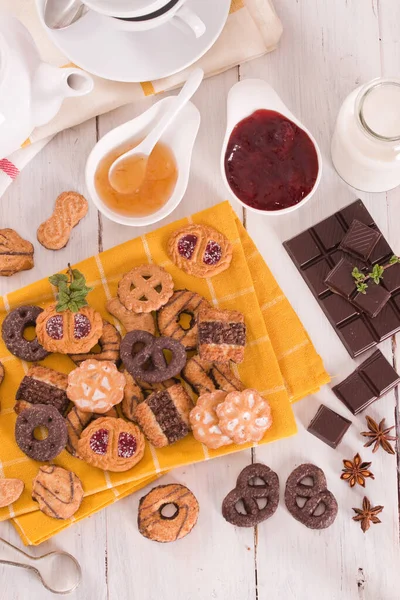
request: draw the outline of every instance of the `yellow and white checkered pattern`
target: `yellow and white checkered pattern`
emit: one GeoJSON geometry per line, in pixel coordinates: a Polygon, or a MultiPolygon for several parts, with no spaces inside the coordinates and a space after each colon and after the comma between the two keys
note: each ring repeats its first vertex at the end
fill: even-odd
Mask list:
{"type": "MultiPolygon", "coordinates": [[[[228,203],[224,202],[214,207],[135,239],[81,262],[76,267],[84,273],[90,286],[94,288],[88,298],[91,305],[115,325],[120,326],[105,310],[105,301],[116,294],[118,281],[128,269],[146,262],[162,265],[171,273],[177,289],[188,288],[204,296],[219,308],[240,310],[245,316],[247,328],[247,343],[244,362],[237,367],[236,373],[247,386],[260,390],[272,406],[273,425],[260,443],[264,444],[297,433],[291,403],[315,391],[330,380],[322,363],[301,323],[245,230],[228,203]],[[183,272],[170,261],[166,252],[167,240],[173,231],[192,222],[209,225],[217,228],[232,242],[234,250],[230,268],[212,279],[198,279],[183,272]]],[[[0,417],[0,476],[21,478],[25,483],[25,489],[20,499],[13,505],[0,510],[0,520],[11,519],[25,544],[39,544],[61,530],[142,487],[165,472],[177,467],[220,456],[249,447],[232,445],[216,450],[208,450],[190,435],[170,447],[156,449],[147,444],[144,458],[136,467],[124,473],[113,473],[94,468],[63,451],[53,462],[75,472],[82,481],[85,492],[83,504],[72,520],[58,521],[41,514],[31,497],[32,483],[40,464],[25,456],[15,443],[14,432],[16,416],[13,410],[16,391],[29,366],[10,354],[0,339],[0,359],[6,368],[6,377],[0,389],[1,406],[0,417]]],[[[54,301],[54,291],[48,280],[42,280],[0,299],[0,323],[11,309],[24,304],[34,304],[44,307],[54,301]]],[[[45,358],[44,365],[68,373],[74,366],[68,357],[56,354],[45,358]]]]}

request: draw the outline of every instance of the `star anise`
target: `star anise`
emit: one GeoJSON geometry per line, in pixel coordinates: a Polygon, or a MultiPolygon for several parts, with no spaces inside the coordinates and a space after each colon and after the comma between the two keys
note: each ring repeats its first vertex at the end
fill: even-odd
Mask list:
{"type": "Polygon", "coordinates": [[[363,487],[365,487],[365,479],[370,478],[374,479],[374,476],[372,472],[368,470],[372,462],[362,462],[360,455],[357,453],[352,461],[348,460],[342,460],[345,468],[341,470],[343,471],[341,478],[349,483],[351,488],[357,483],[363,487]]]}
{"type": "Polygon", "coordinates": [[[379,505],[375,507],[372,507],[370,502],[366,496],[363,499],[362,509],[354,508],[352,509],[356,514],[352,520],[361,522],[361,528],[364,533],[369,529],[371,521],[373,524],[381,523],[380,519],[376,515],[383,511],[384,507],[379,505]]]}
{"type": "Polygon", "coordinates": [[[380,446],[389,454],[396,454],[390,442],[391,441],[396,441],[397,437],[389,434],[392,429],[394,429],[394,426],[385,428],[385,417],[380,421],[379,426],[370,416],[366,416],[367,425],[369,430],[368,432],[361,432],[361,435],[370,439],[364,444],[364,447],[368,447],[374,444],[373,453],[377,451],[380,446]]]}

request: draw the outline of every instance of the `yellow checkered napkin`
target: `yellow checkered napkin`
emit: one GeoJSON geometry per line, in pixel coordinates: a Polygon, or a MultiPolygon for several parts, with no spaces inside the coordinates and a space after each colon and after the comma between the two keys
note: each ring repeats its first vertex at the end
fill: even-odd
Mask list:
{"type": "MultiPolygon", "coordinates": [[[[267,443],[296,433],[296,426],[290,402],[307,396],[329,381],[329,377],[306,332],[250,238],[228,203],[224,202],[214,207],[123,244],[75,265],[86,276],[89,286],[94,287],[88,298],[91,305],[116,325],[121,326],[105,310],[105,301],[116,294],[118,281],[128,269],[150,261],[163,266],[172,274],[176,289],[187,288],[207,297],[214,306],[241,311],[245,316],[247,328],[247,343],[244,362],[237,367],[237,373],[247,387],[257,388],[272,406],[273,425],[260,443],[267,443]],[[167,240],[173,231],[193,222],[206,224],[217,228],[232,242],[234,250],[230,268],[214,278],[203,280],[185,274],[170,261],[166,252],[167,240]]],[[[136,467],[124,473],[113,473],[94,468],[63,451],[53,462],[76,473],[83,483],[85,497],[79,510],[73,519],[66,521],[51,519],[37,510],[37,504],[31,499],[32,481],[37,474],[39,463],[29,459],[18,448],[14,439],[15,415],[13,409],[16,391],[29,366],[10,354],[0,339],[0,359],[6,368],[6,377],[0,389],[1,404],[0,419],[0,476],[21,478],[25,483],[25,489],[20,499],[14,504],[0,510],[0,520],[11,519],[25,544],[39,544],[75,521],[80,520],[140,488],[173,468],[234,452],[250,446],[229,446],[216,450],[208,450],[190,435],[167,448],[156,449],[147,444],[144,458],[136,467]]],[[[11,309],[23,304],[34,304],[44,307],[54,301],[53,289],[47,280],[43,280],[0,299],[0,323],[11,309]]],[[[74,366],[67,356],[53,355],[42,361],[45,365],[68,373],[74,366]]]]}

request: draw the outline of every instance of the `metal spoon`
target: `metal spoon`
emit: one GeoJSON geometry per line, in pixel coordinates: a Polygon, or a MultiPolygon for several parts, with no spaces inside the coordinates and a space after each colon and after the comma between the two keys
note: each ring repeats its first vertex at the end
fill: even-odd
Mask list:
{"type": "Polygon", "coordinates": [[[47,27],[55,30],[67,28],[82,17],[88,12],[89,8],[79,0],[46,0],[44,12],[44,20],[47,27]]]}

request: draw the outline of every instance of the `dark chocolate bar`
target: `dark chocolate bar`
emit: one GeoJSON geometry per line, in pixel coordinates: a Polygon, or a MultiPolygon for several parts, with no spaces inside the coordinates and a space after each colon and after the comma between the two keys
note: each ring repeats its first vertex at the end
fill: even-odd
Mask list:
{"type": "Polygon", "coordinates": [[[308,431],[333,448],[338,446],[351,424],[351,421],[343,417],[324,405],[322,403],[309,425],[308,431]]]}
{"type": "Polygon", "coordinates": [[[338,247],[351,255],[364,261],[367,261],[370,257],[372,252],[382,235],[379,231],[368,226],[356,219],[354,219],[349,229],[338,247]]]}
{"type": "Polygon", "coordinates": [[[355,280],[352,275],[354,265],[350,263],[347,259],[343,258],[339,262],[328,274],[325,281],[329,288],[342,296],[348,300],[361,311],[372,318],[376,317],[391,297],[391,293],[380,284],[376,284],[372,279],[368,280],[368,286],[365,293],[358,292],[356,288],[355,280]]]}
{"type": "Polygon", "coordinates": [[[391,365],[379,350],[376,350],[369,359],[365,361],[348,377],[343,381],[332,388],[333,392],[347,407],[354,415],[358,414],[364,410],[373,402],[382,397],[400,383],[400,377],[391,365]]]}
{"type": "Polygon", "coordinates": [[[378,241],[367,263],[358,262],[338,248],[352,223],[356,219],[380,233],[376,224],[360,199],[290,240],[285,242],[284,246],[351,356],[356,357],[391,336],[400,330],[400,265],[397,264],[385,270],[381,285],[390,292],[391,297],[384,307],[375,318],[371,318],[339,295],[331,291],[325,282],[327,275],[342,258],[346,258],[365,272],[369,272],[374,264],[386,265],[394,254],[383,235],[378,241]]]}

